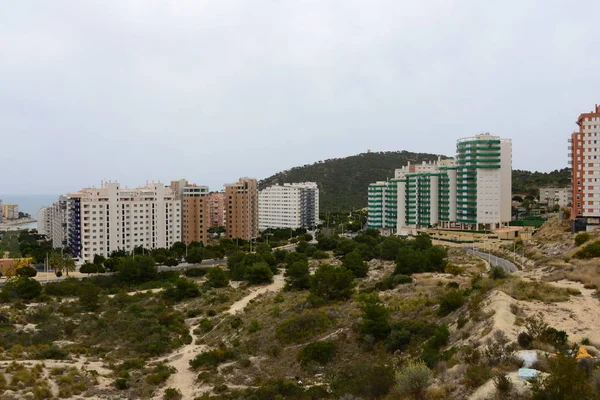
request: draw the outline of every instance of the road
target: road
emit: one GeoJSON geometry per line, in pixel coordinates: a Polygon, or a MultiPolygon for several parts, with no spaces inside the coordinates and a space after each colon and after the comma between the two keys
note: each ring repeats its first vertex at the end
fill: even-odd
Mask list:
{"type": "Polygon", "coordinates": [[[475,255],[487,261],[491,261],[491,263],[489,264],[501,266],[504,270],[510,273],[518,270],[514,263],[510,261],[492,254],[487,253],[479,251],[476,248],[470,247],[465,248],[470,252],[471,252],[475,255]]]}

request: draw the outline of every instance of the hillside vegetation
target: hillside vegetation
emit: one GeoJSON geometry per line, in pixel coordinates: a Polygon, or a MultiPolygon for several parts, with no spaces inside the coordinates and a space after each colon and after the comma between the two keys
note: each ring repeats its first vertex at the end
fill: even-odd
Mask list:
{"type": "MultiPolygon", "coordinates": [[[[343,158],[330,159],[285,170],[260,181],[259,185],[260,189],[275,184],[282,184],[288,182],[316,182],[320,190],[320,207],[322,212],[328,212],[345,211],[365,207],[367,203],[367,188],[370,183],[383,180],[394,176],[394,170],[405,165],[409,162],[418,163],[437,159],[438,155],[425,153],[416,153],[405,151],[392,151],[390,152],[378,152],[364,153],[343,158]]],[[[537,195],[538,188],[546,186],[568,186],[570,177],[569,168],[565,168],[547,173],[518,170],[513,170],[513,193],[537,195]]]]}
{"type": "Polygon", "coordinates": [[[409,162],[418,163],[437,159],[438,155],[423,153],[416,153],[405,151],[394,151],[390,152],[379,152],[363,153],[343,158],[330,159],[280,172],[259,182],[260,189],[270,185],[288,182],[303,182],[308,181],[317,182],[320,190],[320,207],[323,212],[332,212],[366,207],[367,201],[367,188],[370,183],[386,179],[394,176],[394,170],[401,167],[409,162]]]}

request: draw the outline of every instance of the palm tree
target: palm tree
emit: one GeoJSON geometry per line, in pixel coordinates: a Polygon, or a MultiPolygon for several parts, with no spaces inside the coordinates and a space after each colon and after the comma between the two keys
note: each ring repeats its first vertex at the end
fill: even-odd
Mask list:
{"type": "Polygon", "coordinates": [[[63,268],[62,257],[61,255],[55,253],[50,256],[50,257],[48,261],[48,265],[55,269],[55,273],[59,273],[58,272],[62,273],[63,268]]]}
{"type": "Polygon", "coordinates": [[[69,256],[64,256],[62,259],[62,264],[67,276],[69,275],[69,272],[74,272],[76,269],[76,265],[74,259],[69,256]]]}

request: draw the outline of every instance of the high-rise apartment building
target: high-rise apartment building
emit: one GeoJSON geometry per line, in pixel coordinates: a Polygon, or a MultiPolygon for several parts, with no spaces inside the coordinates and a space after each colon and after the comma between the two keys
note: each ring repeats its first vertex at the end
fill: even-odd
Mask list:
{"type": "Polygon", "coordinates": [[[577,118],[578,131],[571,134],[569,149],[569,154],[572,173],[572,198],[571,219],[577,219],[585,225],[587,230],[596,230],[600,228],[600,105],[595,105],[595,110],[589,113],[583,113],[577,118]]]}
{"type": "Polygon", "coordinates": [[[4,218],[3,211],[2,199],[0,199],[0,223],[2,223],[4,218]]]}
{"type": "Polygon", "coordinates": [[[49,237],[52,241],[53,248],[66,248],[68,245],[68,197],[61,195],[57,201],[50,207],[50,232],[49,237]]]}
{"type": "Polygon", "coordinates": [[[369,185],[368,195],[369,203],[369,227],[399,231],[409,228],[436,226],[470,229],[494,229],[506,224],[511,220],[511,204],[512,146],[510,140],[486,134],[457,140],[457,158],[421,164],[409,164],[396,170],[394,179],[369,185]]]}
{"type": "Polygon", "coordinates": [[[301,183],[285,183],[282,185],[275,185],[267,187],[259,192],[259,230],[264,230],[270,228],[292,228],[309,227],[317,225],[319,220],[319,190],[316,183],[312,182],[305,182],[301,183]]]}
{"type": "Polygon", "coordinates": [[[181,240],[181,202],[172,189],[159,183],[153,183],[134,189],[123,187],[117,182],[103,182],[100,188],[88,188],[68,195],[68,241],[72,254],[80,257],[85,261],[92,261],[95,254],[107,256],[114,250],[124,250],[128,252],[139,246],[146,248],[166,248],[181,240]]]}
{"type": "Polygon", "coordinates": [[[38,210],[37,219],[37,229],[38,233],[43,235],[50,236],[52,231],[51,222],[51,207],[42,207],[38,210]]]}
{"type": "Polygon", "coordinates": [[[209,223],[210,227],[225,227],[225,193],[221,192],[212,192],[208,194],[209,210],[210,215],[209,219],[209,223]]]}
{"type": "Polygon", "coordinates": [[[9,203],[7,203],[3,205],[3,218],[7,220],[14,220],[19,218],[19,208],[17,204],[9,203]]]}
{"type": "Polygon", "coordinates": [[[258,187],[256,178],[240,178],[238,182],[225,185],[225,199],[226,221],[225,229],[227,238],[233,239],[237,238],[249,240],[258,236],[258,187]]]}
{"type": "Polygon", "coordinates": [[[185,243],[198,242],[207,243],[208,235],[208,230],[210,227],[210,212],[208,190],[208,186],[201,186],[191,185],[183,188],[183,217],[182,238],[185,243]]]}

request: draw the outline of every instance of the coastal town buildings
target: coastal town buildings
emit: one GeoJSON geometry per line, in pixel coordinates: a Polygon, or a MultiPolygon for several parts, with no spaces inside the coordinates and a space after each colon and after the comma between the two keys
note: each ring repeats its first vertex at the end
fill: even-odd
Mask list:
{"type": "Polygon", "coordinates": [[[7,203],[2,206],[2,210],[3,218],[6,220],[15,220],[19,218],[19,206],[16,204],[11,203],[7,203]]]}
{"type": "Polygon", "coordinates": [[[282,185],[274,185],[267,187],[259,192],[259,230],[262,231],[269,228],[291,228],[310,227],[316,225],[319,219],[319,190],[316,183],[312,182],[305,182],[301,183],[285,183],[282,185]]]}
{"type": "Polygon", "coordinates": [[[457,140],[456,158],[418,164],[409,164],[395,171],[395,178],[370,184],[368,190],[368,226],[398,233],[415,228],[434,226],[449,228],[474,229],[497,229],[509,223],[511,218],[512,164],[512,145],[510,140],[491,135],[487,133],[457,140]]]}
{"type": "Polygon", "coordinates": [[[244,177],[234,183],[225,185],[225,209],[226,213],[225,232],[227,238],[235,239],[238,238],[246,240],[250,240],[258,236],[259,229],[258,224],[258,184],[256,179],[244,177]]]}
{"type": "Polygon", "coordinates": [[[572,199],[572,189],[569,187],[544,187],[539,189],[539,201],[545,203],[550,207],[553,207],[557,205],[561,207],[570,207],[572,199]]]}
{"type": "Polygon", "coordinates": [[[575,221],[578,226],[577,230],[583,229],[591,231],[600,229],[600,105],[596,105],[593,111],[580,114],[577,120],[578,130],[571,134],[569,141],[569,154],[572,177],[572,185],[571,190],[572,196],[571,219],[575,221]]]}
{"type": "Polygon", "coordinates": [[[208,194],[209,212],[209,227],[225,227],[225,193],[221,192],[212,192],[208,194]]]}
{"type": "Polygon", "coordinates": [[[145,186],[131,189],[122,186],[117,182],[103,182],[100,188],[87,188],[68,195],[67,213],[68,217],[68,244],[72,253],[85,261],[92,261],[95,254],[107,256],[113,251],[118,250],[132,252],[134,248],[140,246],[144,248],[166,248],[181,240],[181,201],[174,191],[160,183],[150,183],[145,186]]]}

